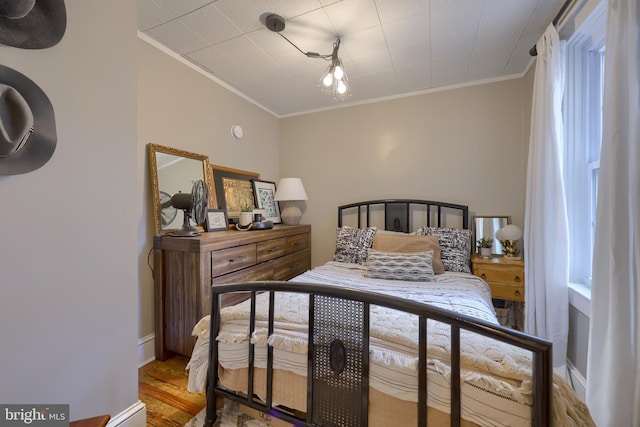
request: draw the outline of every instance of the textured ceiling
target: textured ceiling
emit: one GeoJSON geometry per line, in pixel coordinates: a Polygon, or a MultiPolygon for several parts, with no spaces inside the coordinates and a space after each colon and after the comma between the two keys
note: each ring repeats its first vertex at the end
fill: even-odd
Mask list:
{"type": "Polygon", "coordinates": [[[398,96],[435,88],[523,74],[530,62],[529,49],[535,44],[562,6],[563,0],[218,0],[138,0],[138,30],[146,37],[174,52],[272,113],[283,116],[344,105],[319,91],[317,84],[329,63],[321,59],[306,57],[280,36],[265,27],[264,16],[274,13],[286,18],[286,27],[281,33],[303,50],[329,55],[336,37],[342,38],[339,53],[346,69],[353,95],[346,103],[360,103],[380,98],[398,96]]]}

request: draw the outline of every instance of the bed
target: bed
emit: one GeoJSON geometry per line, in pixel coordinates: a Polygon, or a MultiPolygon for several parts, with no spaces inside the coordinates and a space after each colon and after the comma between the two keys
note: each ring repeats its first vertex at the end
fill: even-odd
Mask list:
{"type": "Polygon", "coordinates": [[[212,286],[212,311],[193,328],[197,339],[189,365],[189,391],[207,389],[206,427],[216,422],[216,396],[221,396],[296,425],[375,426],[404,425],[504,426],[593,425],[587,409],[563,379],[551,371],[551,343],[498,325],[488,285],[469,271],[470,237],[467,206],[432,201],[395,199],[368,201],[339,206],[336,248],[332,261],[302,274],[288,282],[250,282],[212,286]],[[251,297],[236,306],[220,308],[220,296],[229,292],[246,292],[251,297]]]}

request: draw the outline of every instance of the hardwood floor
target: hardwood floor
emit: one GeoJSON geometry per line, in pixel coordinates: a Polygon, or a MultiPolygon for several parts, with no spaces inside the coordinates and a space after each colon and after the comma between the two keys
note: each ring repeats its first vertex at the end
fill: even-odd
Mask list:
{"type": "MultiPolygon", "coordinates": [[[[187,391],[188,374],[185,369],[190,358],[177,354],[163,362],[155,360],[139,369],[139,399],[146,405],[147,419],[147,426],[154,427],[181,427],[206,407],[206,397],[204,392],[198,393],[191,393],[187,391]]],[[[234,305],[248,298],[250,294],[242,293],[224,295],[221,302],[222,307],[234,305]]],[[[218,407],[222,404],[222,400],[218,400],[218,407]]]]}
{"type": "Polygon", "coordinates": [[[189,359],[184,356],[176,355],[163,362],[155,360],[139,369],[139,399],[146,405],[147,419],[147,426],[160,427],[172,427],[177,426],[181,427],[205,407],[205,393],[191,393],[187,391],[187,382],[188,374],[185,369],[189,359]]]}

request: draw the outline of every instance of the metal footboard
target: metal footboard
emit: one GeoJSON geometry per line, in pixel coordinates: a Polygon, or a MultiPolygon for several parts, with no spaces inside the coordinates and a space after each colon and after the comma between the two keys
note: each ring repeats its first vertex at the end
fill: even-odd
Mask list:
{"type": "Polygon", "coordinates": [[[207,396],[207,410],[205,426],[211,427],[216,419],[216,396],[221,396],[297,425],[304,426],[368,426],[369,324],[370,305],[376,305],[417,315],[419,321],[418,414],[418,426],[427,426],[427,321],[431,319],[450,325],[451,370],[451,426],[459,426],[461,421],[460,348],[460,331],[465,330],[531,351],[532,355],[532,376],[534,395],[531,418],[533,426],[548,426],[552,424],[552,351],[551,342],[519,332],[425,304],[392,296],[335,286],[293,282],[266,281],[216,285],[211,288],[211,318],[207,396]],[[249,344],[248,392],[246,396],[231,392],[218,386],[218,347],[216,338],[220,329],[220,295],[229,292],[251,292],[250,332],[255,330],[256,297],[258,293],[269,292],[268,336],[274,331],[274,311],[275,291],[309,294],[309,319],[307,393],[307,413],[297,417],[272,406],[273,386],[273,349],[268,345],[266,377],[267,386],[265,400],[255,399],[253,391],[254,369],[254,344],[249,344]],[[340,319],[340,330],[335,329],[335,319],[340,319]]]}

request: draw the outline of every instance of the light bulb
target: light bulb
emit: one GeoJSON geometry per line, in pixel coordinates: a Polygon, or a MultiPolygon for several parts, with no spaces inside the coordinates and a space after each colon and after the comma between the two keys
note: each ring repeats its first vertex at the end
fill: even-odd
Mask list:
{"type": "Polygon", "coordinates": [[[323,80],[323,85],[327,87],[331,86],[333,82],[333,78],[331,73],[327,73],[323,80]]]}
{"type": "Polygon", "coordinates": [[[341,66],[339,66],[339,65],[335,67],[334,74],[335,78],[339,80],[344,76],[344,72],[341,66]]]}
{"type": "Polygon", "coordinates": [[[343,94],[346,92],[347,88],[345,84],[342,80],[338,80],[337,87],[337,91],[339,94],[343,94]]]}

